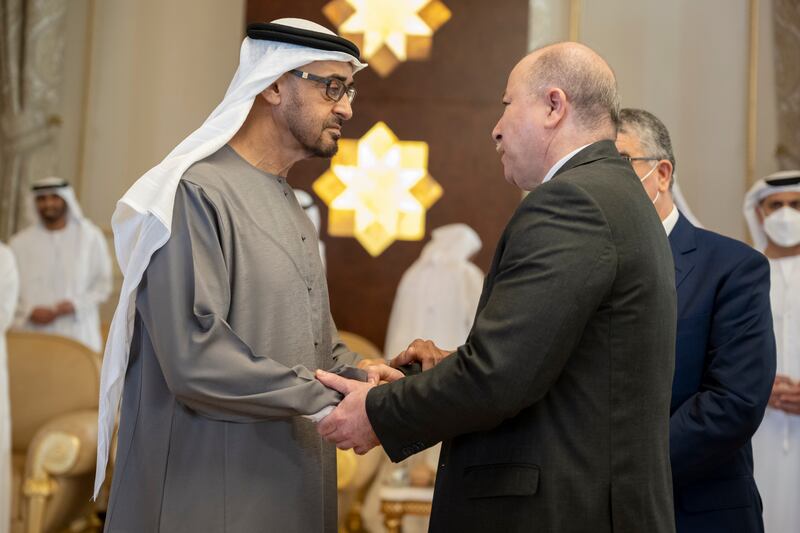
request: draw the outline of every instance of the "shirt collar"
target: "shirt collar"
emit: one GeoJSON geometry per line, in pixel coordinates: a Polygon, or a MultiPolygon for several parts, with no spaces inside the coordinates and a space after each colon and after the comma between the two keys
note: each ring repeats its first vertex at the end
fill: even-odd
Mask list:
{"type": "Polygon", "coordinates": [[[566,155],[553,165],[543,179],[542,184],[543,184],[550,180],[566,162],[579,152],[590,145],[586,144],[574,150],[566,155]]]}
{"type": "Polygon", "coordinates": [[[667,234],[669,236],[677,223],[679,216],[679,212],[676,206],[673,205],[672,209],[668,216],[662,221],[662,223],[667,234]]]}

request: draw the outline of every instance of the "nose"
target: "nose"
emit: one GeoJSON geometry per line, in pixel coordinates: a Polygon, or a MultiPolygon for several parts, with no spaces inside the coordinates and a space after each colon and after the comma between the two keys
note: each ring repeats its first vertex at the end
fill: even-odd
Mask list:
{"type": "Polygon", "coordinates": [[[333,109],[334,113],[342,119],[344,120],[348,120],[352,117],[353,113],[352,106],[348,98],[345,94],[335,105],[333,109]]]}
{"type": "Polygon", "coordinates": [[[49,195],[45,196],[39,197],[37,203],[43,208],[50,208],[56,205],[57,203],[56,199],[49,195]]]}
{"type": "Polygon", "coordinates": [[[502,135],[500,129],[500,123],[498,120],[498,122],[495,126],[492,131],[492,137],[495,142],[495,143],[499,143],[502,139],[502,135]]]}

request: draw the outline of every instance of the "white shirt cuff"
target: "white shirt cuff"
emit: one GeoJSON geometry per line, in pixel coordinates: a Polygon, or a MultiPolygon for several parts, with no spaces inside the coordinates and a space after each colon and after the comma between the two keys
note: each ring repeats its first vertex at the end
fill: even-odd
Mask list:
{"type": "Polygon", "coordinates": [[[329,415],[335,408],[335,406],[328,406],[313,414],[309,415],[302,415],[303,417],[311,420],[312,422],[317,423],[329,415]]]}

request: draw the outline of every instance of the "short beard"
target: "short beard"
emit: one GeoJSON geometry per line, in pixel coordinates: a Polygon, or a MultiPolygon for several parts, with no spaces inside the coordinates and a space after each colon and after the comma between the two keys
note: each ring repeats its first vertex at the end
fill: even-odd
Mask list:
{"type": "Polygon", "coordinates": [[[46,209],[38,210],[38,213],[43,223],[47,225],[54,224],[59,222],[66,217],[68,207],[64,204],[63,208],[57,209],[46,209]]]}
{"type": "Polygon", "coordinates": [[[324,158],[332,158],[338,151],[338,140],[327,143],[322,139],[326,128],[336,126],[341,126],[342,121],[336,117],[332,117],[325,121],[321,130],[317,136],[313,139],[313,133],[309,131],[311,127],[307,118],[302,111],[303,109],[303,101],[295,95],[291,95],[290,101],[292,109],[287,118],[287,124],[290,132],[306,151],[310,156],[324,158]]]}
{"type": "Polygon", "coordinates": [[[322,158],[332,158],[338,151],[338,141],[335,140],[327,144],[322,140],[322,136],[324,133],[324,127],[322,131],[314,143],[310,144],[306,143],[302,140],[299,140],[303,146],[312,156],[322,158]]]}

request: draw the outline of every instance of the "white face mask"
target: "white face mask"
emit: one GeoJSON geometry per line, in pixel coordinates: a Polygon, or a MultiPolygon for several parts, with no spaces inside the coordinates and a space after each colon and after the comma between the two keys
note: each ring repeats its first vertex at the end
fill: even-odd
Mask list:
{"type": "MultiPolygon", "coordinates": [[[[656,162],[649,172],[644,176],[640,178],[640,182],[644,183],[645,180],[650,177],[657,167],[659,162],[656,162]]],[[[660,194],[660,192],[657,188],[657,193],[655,199],[651,200],[654,205],[658,201],[660,194]]]]}
{"type": "Polygon", "coordinates": [[[791,247],[800,244],[800,212],[788,206],[784,206],[764,218],[764,230],[771,240],[776,244],[783,247],[791,247]]]}

